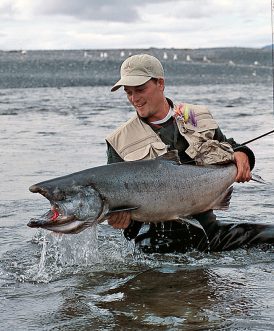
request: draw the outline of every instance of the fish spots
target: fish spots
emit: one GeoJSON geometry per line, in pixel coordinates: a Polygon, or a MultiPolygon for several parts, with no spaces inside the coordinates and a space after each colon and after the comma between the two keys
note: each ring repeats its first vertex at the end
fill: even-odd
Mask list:
{"type": "Polygon", "coordinates": [[[129,185],[128,182],[124,182],[124,187],[128,190],[129,189],[129,185]]]}

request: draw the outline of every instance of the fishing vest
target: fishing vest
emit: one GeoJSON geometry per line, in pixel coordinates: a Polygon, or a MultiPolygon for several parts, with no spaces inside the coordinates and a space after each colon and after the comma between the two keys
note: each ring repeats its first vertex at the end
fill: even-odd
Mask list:
{"type": "MultiPolygon", "coordinates": [[[[180,134],[185,138],[189,145],[185,153],[199,165],[227,163],[233,161],[233,150],[230,144],[213,140],[214,135],[218,125],[208,110],[206,106],[187,104],[181,104],[174,107],[175,115],[174,115],[178,128],[180,134]]],[[[168,151],[168,146],[164,144],[157,133],[146,123],[139,118],[136,114],[106,138],[107,141],[124,161],[130,161],[152,159],[164,154],[168,151]]]]}

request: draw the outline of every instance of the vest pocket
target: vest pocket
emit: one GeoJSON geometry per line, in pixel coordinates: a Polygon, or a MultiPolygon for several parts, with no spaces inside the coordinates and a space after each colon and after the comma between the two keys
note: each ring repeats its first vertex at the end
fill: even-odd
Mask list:
{"type": "Polygon", "coordinates": [[[155,158],[164,154],[167,152],[167,147],[164,143],[159,141],[160,142],[155,142],[151,143],[125,155],[124,158],[125,161],[131,161],[142,160],[151,159],[155,158]]]}

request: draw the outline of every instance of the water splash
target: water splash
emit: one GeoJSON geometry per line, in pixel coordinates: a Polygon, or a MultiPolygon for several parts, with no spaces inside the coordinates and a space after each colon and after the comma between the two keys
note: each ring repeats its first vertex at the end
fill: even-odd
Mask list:
{"type": "Polygon", "coordinates": [[[45,270],[45,265],[46,249],[47,248],[46,235],[43,239],[42,248],[41,256],[39,266],[37,277],[40,278],[43,274],[45,270]]]}
{"type": "Polygon", "coordinates": [[[135,246],[132,242],[128,242],[124,237],[122,233],[118,234],[112,230],[108,232],[103,229],[104,225],[100,224],[99,231],[96,225],[76,235],[66,235],[53,233],[43,230],[39,230],[33,239],[40,248],[39,258],[39,262],[28,269],[27,274],[24,278],[36,282],[49,282],[72,275],[94,272],[99,272],[112,271],[122,272],[138,268],[147,262],[142,256],[140,252],[135,250],[135,246]]]}
{"type": "Polygon", "coordinates": [[[33,281],[42,282],[48,282],[57,278],[63,277],[64,275],[76,273],[86,267],[95,265],[100,261],[98,251],[98,240],[97,227],[95,226],[87,230],[76,236],[72,235],[63,235],[45,231],[43,230],[39,231],[34,239],[41,248],[40,259],[38,264],[29,269],[29,276],[31,276],[33,281]]]}

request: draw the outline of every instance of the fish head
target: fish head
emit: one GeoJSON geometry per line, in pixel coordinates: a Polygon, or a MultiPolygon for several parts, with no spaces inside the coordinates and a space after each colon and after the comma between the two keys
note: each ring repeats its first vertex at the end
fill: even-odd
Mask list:
{"type": "Polygon", "coordinates": [[[45,214],[38,218],[33,218],[29,221],[28,226],[34,228],[45,228],[45,229],[60,233],[78,233],[82,231],[86,228],[95,224],[102,212],[103,208],[103,200],[98,192],[91,187],[74,187],[67,191],[57,188],[52,190],[42,185],[37,184],[30,187],[30,192],[39,193],[46,197],[50,202],[51,208],[45,214]]]}

